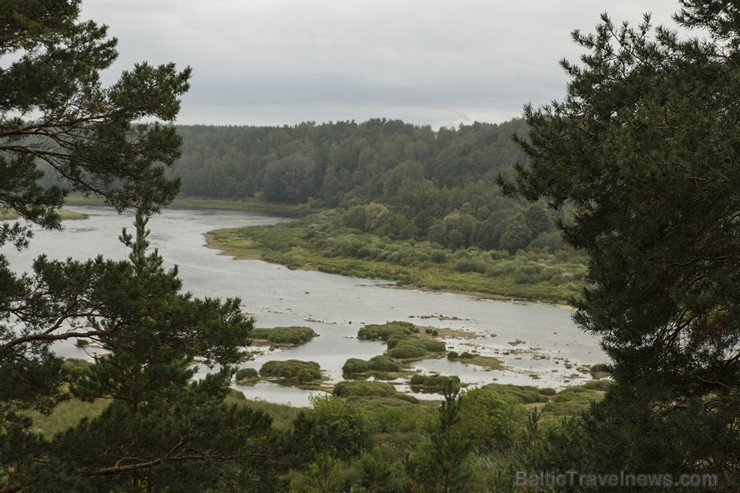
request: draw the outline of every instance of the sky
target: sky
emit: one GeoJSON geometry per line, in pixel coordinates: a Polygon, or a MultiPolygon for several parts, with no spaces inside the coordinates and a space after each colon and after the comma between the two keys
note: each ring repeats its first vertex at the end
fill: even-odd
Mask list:
{"type": "Polygon", "coordinates": [[[575,62],[583,52],[572,42],[571,31],[593,32],[601,14],[607,11],[614,22],[640,23],[643,12],[651,12],[654,25],[675,26],[670,16],[679,9],[678,0],[615,1],[597,0],[191,0],[84,0],[81,18],[108,25],[110,35],[118,38],[119,59],[106,76],[109,82],[123,70],[142,60],[154,64],[174,62],[180,67],[192,66],[191,90],[183,97],[178,123],[225,125],[292,125],[302,122],[365,121],[371,118],[399,119],[412,124],[454,127],[476,121],[498,123],[520,116],[526,102],[538,106],[564,98],[567,80],[558,62],[564,58],[575,62]]]}

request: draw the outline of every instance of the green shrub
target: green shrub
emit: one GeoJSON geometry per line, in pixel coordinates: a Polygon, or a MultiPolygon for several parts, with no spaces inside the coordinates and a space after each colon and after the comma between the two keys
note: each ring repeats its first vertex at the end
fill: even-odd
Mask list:
{"type": "Polygon", "coordinates": [[[593,380],[586,383],[581,386],[584,388],[590,390],[602,391],[606,391],[613,381],[606,379],[608,380],[593,380]]]}
{"type": "Polygon", "coordinates": [[[387,351],[387,353],[391,358],[398,359],[420,358],[425,356],[429,353],[424,346],[416,339],[404,339],[399,341],[397,345],[387,351]]]}
{"type": "Polygon", "coordinates": [[[398,359],[421,358],[436,353],[444,353],[446,349],[445,344],[441,341],[413,338],[405,338],[397,341],[392,348],[389,346],[387,353],[391,358],[398,359]]]}
{"type": "Polygon", "coordinates": [[[369,371],[369,363],[364,360],[356,358],[349,358],[345,363],[342,368],[344,374],[348,374],[363,373],[369,371]]]}
{"type": "Polygon", "coordinates": [[[517,400],[525,404],[541,402],[546,402],[549,400],[543,395],[541,395],[538,388],[531,386],[521,386],[506,384],[489,384],[481,388],[489,388],[501,393],[505,393],[517,400]]]}
{"type": "Polygon", "coordinates": [[[396,372],[401,370],[400,365],[394,361],[388,356],[384,355],[379,355],[374,357],[369,360],[369,368],[371,371],[382,372],[396,372]]]}
{"type": "Polygon", "coordinates": [[[471,259],[464,259],[456,262],[454,268],[458,272],[462,273],[473,272],[484,274],[486,273],[488,268],[488,264],[483,260],[471,259]]]}
{"type": "Polygon", "coordinates": [[[462,353],[459,355],[460,359],[471,359],[475,357],[475,355],[474,355],[469,352],[466,351],[462,353]]]}
{"type": "Polygon", "coordinates": [[[542,395],[549,396],[553,396],[557,393],[555,389],[549,388],[542,388],[544,389],[540,389],[539,392],[542,395]]]}
{"type": "Polygon", "coordinates": [[[402,338],[419,331],[412,323],[400,321],[394,321],[383,324],[372,324],[364,326],[358,330],[358,338],[365,340],[382,340],[387,342],[392,336],[396,336],[402,338]]]}
{"type": "Polygon", "coordinates": [[[415,375],[410,379],[409,383],[413,391],[418,392],[443,392],[450,382],[453,386],[459,388],[460,384],[459,377],[455,376],[433,375],[415,375]]]}
{"type": "Polygon", "coordinates": [[[436,250],[432,252],[430,256],[430,260],[435,263],[442,264],[446,262],[448,258],[447,254],[444,251],[436,250]]]}
{"type": "Polygon", "coordinates": [[[446,347],[445,343],[441,341],[425,339],[420,340],[427,351],[435,353],[443,353],[446,351],[446,347]]]}
{"type": "Polygon", "coordinates": [[[459,358],[459,354],[455,351],[449,351],[447,355],[447,358],[450,360],[454,360],[459,358]]]}
{"type": "Polygon", "coordinates": [[[611,365],[605,364],[596,364],[591,366],[589,371],[592,377],[596,379],[607,377],[611,375],[612,369],[611,365]]]}
{"type": "Polygon", "coordinates": [[[242,392],[235,389],[228,389],[227,399],[234,401],[246,401],[246,397],[245,396],[242,392]]]}
{"type": "Polygon", "coordinates": [[[253,381],[259,378],[259,374],[258,371],[252,368],[242,368],[237,371],[235,375],[235,379],[237,383],[244,383],[248,382],[253,381]]]}
{"type": "Polygon", "coordinates": [[[288,360],[284,361],[270,361],[265,363],[261,368],[259,373],[264,377],[269,377],[281,379],[294,379],[301,382],[305,382],[317,380],[321,380],[322,376],[319,363],[311,361],[288,360]]]}
{"type": "Polygon", "coordinates": [[[375,396],[384,397],[389,397],[395,394],[395,389],[393,385],[384,382],[368,381],[344,381],[337,384],[333,390],[333,394],[340,397],[348,397],[352,396],[361,397],[375,396]]]}
{"type": "Polygon", "coordinates": [[[292,326],[290,327],[260,328],[253,329],[250,335],[255,339],[261,339],[268,340],[270,343],[284,345],[300,345],[309,341],[317,335],[311,328],[292,326]]]}
{"type": "Polygon", "coordinates": [[[83,373],[85,370],[94,365],[95,364],[87,360],[76,358],[69,358],[64,360],[63,367],[64,371],[70,374],[75,375],[83,373]]]}

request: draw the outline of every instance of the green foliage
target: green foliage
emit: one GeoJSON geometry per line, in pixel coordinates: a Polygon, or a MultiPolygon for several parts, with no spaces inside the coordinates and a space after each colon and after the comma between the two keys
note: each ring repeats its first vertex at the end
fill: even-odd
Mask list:
{"type": "MultiPolygon", "coordinates": [[[[99,73],[110,67],[117,55],[115,39],[108,38],[106,28],[91,21],[79,22],[80,0],[60,3],[49,2],[4,2],[0,8],[2,31],[0,38],[0,53],[10,61],[0,74],[0,85],[3,89],[3,103],[0,109],[0,165],[3,171],[0,181],[0,207],[13,210],[23,218],[46,227],[59,228],[59,210],[69,190],[102,195],[107,203],[121,209],[135,205],[138,210],[148,212],[171,200],[177,194],[177,184],[164,178],[165,167],[171,165],[179,155],[180,140],[174,128],[161,124],[174,120],[179,110],[179,98],[189,87],[190,68],[178,73],[173,63],[154,67],[144,62],[125,72],[111,87],[102,88],[99,73]],[[61,177],[60,186],[45,188],[36,182],[47,172],[61,177]],[[139,124],[144,119],[154,120],[152,124],[139,124]]],[[[25,227],[15,223],[2,225],[0,243],[11,241],[21,245],[27,240],[25,227]]]]}
{"type": "Polygon", "coordinates": [[[593,34],[574,33],[574,41],[587,52],[580,65],[562,62],[570,80],[565,100],[540,109],[526,108],[525,115],[531,132],[518,140],[530,158],[529,168],[519,167],[517,180],[506,189],[530,200],[545,199],[553,208],[572,207],[576,213],[563,226],[565,240],[589,254],[588,286],[577,305],[576,321],[590,332],[601,336],[606,353],[613,359],[614,384],[609,387],[606,399],[592,409],[568,439],[585,443],[571,444],[573,453],[563,468],[593,464],[592,470],[635,470],[676,474],[709,470],[736,484],[737,460],[731,451],[740,447],[736,426],[740,364],[736,351],[740,343],[740,302],[737,280],[740,239],[737,214],[740,209],[740,148],[738,144],[740,77],[738,58],[740,12],[736,2],[724,0],[685,0],[676,19],[684,28],[700,31],[697,39],[661,27],[653,29],[648,15],[638,26],[615,26],[605,14],[593,34]],[[591,444],[599,444],[598,459],[592,456],[591,444]]]}
{"type": "MultiPolygon", "coordinates": [[[[131,482],[131,475],[150,484],[171,484],[184,491],[201,489],[207,484],[220,484],[222,489],[246,487],[245,479],[257,488],[273,488],[277,464],[254,469],[256,462],[248,458],[256,452],[279,447],[279,437],[274,434],[268,417],[224,404],[232,374],[228,366],[241,358],[238,348],[248,342],[252,321],[241,313],[239,300],[201,300],[179,292],[181,284],[175,269],[164,270],[162,257],[148,249],[146,220],[137,214],[135,236],[124,232],[120,238],[131,250],[128,261],[53,262],[37,260],[33,289],[44,286],[47,299],[37,306],[55,306],[51,301],[73,303],[85,316],[68,318],[73,336],[95,340],[107,350],[106,356],[97,359],[94,364],[70,360],[57,367],[58,360],[41,352],[35,361],[46,361],[45,371],[57,368],[51,375],[57,387],[53,392],[35,384],[24,402],[6,392],[3,396],[3,418],[6,429],[18,422],[9,405],[42,407],[67,385],[72,394],[94,404],[70,406],[70,413],[54,412],[55,421],[36,418],[50,441],[16,448],[15,454],[4,455],[4,466],[12,470],[14,486],[32,482],[35,488],[59,487],[82,491],[89,489],[121,489],[131,482]],[[190,363],[199,357],[221,365],[223,369],[196,384],[189,383],[194,371],[190,363]],[[218,433],[222,429],[242,430],[225,439],[218,433]],[[58,420],[67,420],[67,430],[58,420]],[[43,455],[44,460],[30,460],[43,455]]],[[[16,339],[6,342],[3,364],[9,364],[8,354],[23,342],[16,339]]],[[[46,313],[35,311],[39,327],[45,322],[46,313]]]]}
{"type": "Polygon", "coordinates": [[[259,372],[253,368],[241,368],[236,371],[235,376],[236,383],[239,384],[251,383],[259,379],[259,372]]]}
{"type": "Polygon", "coordinates": [[[397,363],[391,358],[386,355],[379,355],[371,358],[368,363],[369,370],[375,372],[397,372],[401,370],[401,366],[397,363]]]}
{"type": "Polygon", "coordinates": [[[371,443],[371,424],[364,410],[358,405],[348,400],[333,396],[326,396],[313,398],[313,407],[306,415],[307,420],[304,424],[310,431],[305,433],[311,446],[330,453],[334,457],[345,459],[355,456],[368,448],[371,443]]]}
{"type": "Polygon", "coordinates": [[[355,358],[349,358],[343,367],[343,373],[350,376],[369,372],[377,376],[382,378],[383,374],[399,372],[401,370],[401,366],[386,354],[373,357],[368,361],[355,358]]]}
{"type": "Polygon", "coordinates": [[[418,330],[411,322],[394,321],[383,324],[372,324],[361,327],[358,332],[358,339],[369,340],[382,340],[388,342],[389,339],[393,339],[404,338],[413,334],[418,330]]]}
{"type": "Polygon", "coordinates": [[[352,396],[363,397],[376,396],[387,397],[395,394],[395,389],[393,385],[384,382],[368,381],[345,381],[337,383],[332,394],[339,397],[348,397],[352,396]]]}
{"type": "Polygon", "coordinates": [[[443,393],[448,387],[456,388],[460,388],[460,379],[456,376],[432,375],[423,375],[417,374],[412,376],[409,383],[412,389],[416,392],[443,393]]]}
{"type": "Polygon", "coordinates": [[[259,372],[261,376],[275,378],[283,380],[296,380],[302,383],[317,381],[323,378],[319,364],[312,361],[291,360],[281,361],[268,361],[260,368],[259,372]]]}
{"type": "Polygon", "coordinates": [[[394,359],[415,359],[433,356],[439,353],[444,353],[447,349],[443,342],[434,340],[415,338],[405,338],[398,340],[390,340],[394,343],[392,348],[389,342],[389,348],[386,354],[394,359]]]}
{"type": "Polygon", "coordinates": [[[508,395],[515,399],[515,400],[525,404],[530,404],[540,402],[546,402],[548,399],[542,394],[538,388],[531,386],[520,386],[508,384],[489,384],[481,388],[484,389],[489,389],[502,394],[508,395]]]}
{"type": "Polygon", "coordinates": [[[459,428],[460,432],[477,452],[482,454],[505,453],[513,449],[525,427],[527,413],[523,404],[504,392],[498,392],[491,388],[470,390],[465,393],[465,401],[460,410],[460,419],[459,428]]]}
{"type": "Polygon", "coordinates": [[[486,251],[475,248],[453,251],[427,241],[397,241],[351,230],[342,225],[339,211],[331,210],[309,216],[300,220],[268,227],[254,227],[210,232],[211,245],[224,250],[233,255],[255,258],[259,254],[263,260],[280,263],[293,268],[305,268],[362,277],[390,279],[427,288],[484,293],[503,296],[559,302],[566,302],[580,291],[586,270],[585,259],[581,254],[569,249],[519,251],[514,256],[505,251],[486,251]]]}
{"type": "Polygon", "coordinates": [[[311,159],[299,154],[294,154],[268,164],[264,170],[263,187],[265,197],[269,200],[278,202],[299,203],[304,201],[316,192],[316,163],[311,159]]]}
{"type": "Polygon", "coordinates": [[[294,326],[290,327],[260,328],[254,328],[251,333],[252,338],[266,340],[273,344],[284,345],[297,346],[305,343],[317,336],[314,330],[308,327],[301,327],[294,326]]]}
{"type": "Polygon", "coordinates": [[[342,368],[344,374],[347,375],[362,373],[366,373],[369,369],[369,365],[368,361],[356,358],[349,358],[345,363],[342,368]]]}
{"type": "Polygon", "coordinates": [[[429,435],[428,440],[422,442],[410,459],[407,464],[407,471],[416,488],[425,491],[461,492],[470,490],[471,469],[469,459],[471,450],[469,441],[460,430],[459,424],[461,417],[461,412],[464,402],[464,396],[459,393],[459,389],[450,382],[444,392],[444,399],[439,409],[438,425],[434,431],[429,435]]]}

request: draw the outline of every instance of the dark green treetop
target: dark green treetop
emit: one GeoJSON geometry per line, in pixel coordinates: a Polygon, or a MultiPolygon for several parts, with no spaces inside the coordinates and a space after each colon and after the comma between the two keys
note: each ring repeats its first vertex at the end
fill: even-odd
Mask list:
{"type": "MultiPolygon", "coordinates": [[[[119,210],[132,206],[143,212],[156,211],[159,205],[171,201],[177,193],[177,183],[164,178],[164,167],[173,163],[179,155],[180,140],[173,128],[161,123],[174,121],[179,109],[179,98],[189,87],[190,68],[178,72],[173,64],[154,66],[144,62],[122,73],[118,81],[109,87],[101,86],[100,72],[109,67],[117,57],[116,39],[107,37],[107,28],[90,21],[78,21],[81,0],[56,1],[52,0],[26,1],[4,0],[0,5],[0,55],[7,59],[0,66],[0,207],[9,208],[25,219],[49,227],[59,227],[59,217],[55,212],[70,191],[99,195],[119,210]],[[44,174],[44,169],[63,178],[64,187],[41,188],[36,181],[44,174]]],[[[23,244],[26,232],[24,228],[7,225],[0,232],[0,244],[11,241],[23,244]]]]}
{"type": "MultiPolygon", "coordinates": [[[[197,299],[184,292],[176,269],[165,270],[162,258],[148,245],[147,217],[176,195],[179,183],[165,179],[164,168],[178,158],[180,141],[173,128],[162,123],[174,120],[179,110],[179,97],[188,87],[189,69],[180,72],[171,64],[156,67],[142,62],[107,89],[101,86],[99,71],[109,67],[117,55],[114,39],[107,38],[106,27],[78,20],[80,0],[0,1],[0,129],[0,208],[16,211],[22,219],[49,228],[59,228],[58,208],[70,190],[97,195],[119,210],[136,209],[135,235],[124,232],[121,239],[132,252],[127,260],[58,261],[39,256],[29,273],[17,274],[0,254],[0,491],[270,491],[276,489],[283,436],[273,431],[268,415],[225,401],[233,371],[254,322],[242,313],[240,300],[197,299]],[[35,430],[28,410],[48,412],[70,396],[85,400],[104,399],[108,404],[100,414],[48,439],[35,430]],[[68,370],[53,349],[57,341],[82,339],[98,343],[106,351],[88,368],[68,370]],[[38,182],[44,169],[61,175],[65,187],[42,188],[38,182]],[[195,383],[196,364],[219,368],[195,383]]],[[[30,235],[26,224],[0,224],[0,246],[24,247],[30,235]]]]}
{"type": "Polygon", "coordinates": [[[573,33],[574,41],[586,51],[579,64],[561,62],[570,79],[565,100],[537,109],[525,107],[530,137],[518,140],[530,159],[528,167],[519,166],[516,182],[504,184],[505,190],[532,200],[544,198],[554,209],[571,203],[577,211],[572,221],[561,226],[567,241],[589,253],[588,287],[577,302],[576,320],[587,330],[601,336],[605,350],[613,359],[617,384],[602,407],[610,406],[623,425],[600,426],[604,418],[590,420],[594,428],[610,434],[610,439],[590,439],[592,443],[610,444],[602,457],[621,468],[689,472],[698,468],[721,472],[726,478],[738,473],[732,450],[739,446],[736,424],[740,370],[740,179],[740,11],[735,1],[684,0],[676,20],[685,28],[701,29],[701,38],[690,38],[662,27],[653,28],[647,15],[639,26],[615,25],[605,14],[594,34],[573,33]],[[692,438],[677,439],[677,433],[688,433],[692,438]],[[636,418],[618,417],[632,411],[636,418]],[[681,431],[690,422],[692,432],[681,431]],[[657,454],[655,444],[664,444],[657,454]]]}

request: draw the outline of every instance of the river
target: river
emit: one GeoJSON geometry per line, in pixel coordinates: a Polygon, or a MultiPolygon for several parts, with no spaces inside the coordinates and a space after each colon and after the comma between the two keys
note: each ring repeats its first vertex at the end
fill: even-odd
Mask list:
{"type": "MultiPolygon", "coordinates": [[[[299,359],[317,361],[333,383],[341,379],[341,367],[349,357],[368,359],[383,352],[384,344],[356,339],[357,330],[364,324],[403,320],[426,326],[466,330],[474,337],[445,340],[450,350],[473,351],[503,359],[506,369],[494,371],[445,359],[425,360],[414,364],[418,371],[457,375],[466,383],[474,385],[496,382],[558,388],[590,380],[590,375],[577,369],[607,360],[596,339],[574,326],[567,308],[539,303],[517,303],[479,299],[473,296],[398,288],[386,281],[353,278],[311,271],[298,271],[257,260],[235,260],[205,246],[204,233],[219,228],[274,224],[284,219],[263,214],[231,211],[167,209],[149,221],[151,246],[158,249],[169,265],[177,264],[184,288],[199,297],[240,297],[244,311],[255,317],[257,327],[299,325],[311,327],[320,335],[304,346],[287,350],[264,351],[242,366],[257,368],[270,359],[299,359]]],[[[107,258],[122,259],[129,253],[118,239],[122,229],[134,230],[132,214],[118,214],[109,208],[74,206],[67,208],[90,215],[87,220],[65,221],[63,231],[36,230],[29,248],[19,252],[7,244],[1,250],[16,271],[29,270],[33,259],[42,253],[56,259],[86,259],[101,254],[107,258]]],[[[237,386],[247,397],[301,406],[308,405],[310,396],[317,393],[266,383],[253,386],[237,386]]],[[[56,351],[67,357],[86,356],[70,343],[58,345],[56,351]]]]}

